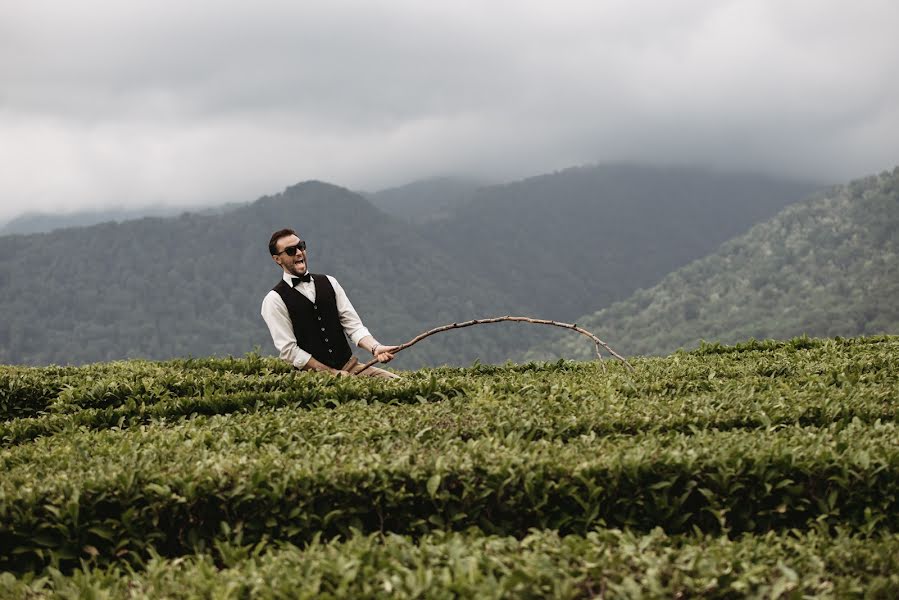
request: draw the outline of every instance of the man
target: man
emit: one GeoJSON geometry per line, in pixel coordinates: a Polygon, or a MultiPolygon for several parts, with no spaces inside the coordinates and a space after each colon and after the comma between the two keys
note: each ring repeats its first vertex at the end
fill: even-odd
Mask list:
{"type": "MultiPolygon", "coordinates": [[[[381,345],[365,328],[343,289],[333,276],[308,273],[306,243],[291,229],[283,229],[273,233],[268,245],[272,258],[282,269],[282,279],[265,297],[262,303],[261,312],[282,359],[303,370],[324,371],[343,376],[352,374],[361,366],[352,354],[347,338],[360,347],[372,353],[380,362],[385,363],[393,359],[396,346],[381,345]]],[[[395,374],[371,366],[361,374],[386,378],[398,378],[395,374]]]]}

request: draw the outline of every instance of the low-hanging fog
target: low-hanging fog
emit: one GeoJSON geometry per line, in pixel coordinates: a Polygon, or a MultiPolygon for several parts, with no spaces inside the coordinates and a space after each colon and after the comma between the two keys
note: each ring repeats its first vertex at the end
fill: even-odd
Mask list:
{"type": "Polygon", "coordinates": [[[899,156],[899,4],[887,0],[778,2],[771,0],[604,1],[600,2],[351,0],[327,3],[262,1],[251,3],[85,0],[75,3],[29,0],[0,6],[0,222],[27,211],[68,211],[125,206],[195,205],[247,200],[305,179],[320,179],[358,189],[375,190],[435,174],[461,174],[498,182],[581,164],[614,161],[711,165],[727,169],[760,171],[834,182],[895,166],[899,156]]]}

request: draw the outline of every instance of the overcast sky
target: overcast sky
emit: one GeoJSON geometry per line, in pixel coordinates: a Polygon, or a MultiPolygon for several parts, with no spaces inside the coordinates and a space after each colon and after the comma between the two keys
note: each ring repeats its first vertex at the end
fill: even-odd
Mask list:
{"type": "Polygon", "coordinates": [[[376,190],[432,175],[463,174],[504,181],[583,164],[611,161],[700,164],[783,173],[835,182],[899,165],[899,3],[894,0],[656,0],[553,0],[362,0],[358,1],[88,0],[0,0],[0,222],[27,210],[69,211],[109,206],[188,205],[251,200],[306,179],[319,179],[356,189],[376,190]]]}

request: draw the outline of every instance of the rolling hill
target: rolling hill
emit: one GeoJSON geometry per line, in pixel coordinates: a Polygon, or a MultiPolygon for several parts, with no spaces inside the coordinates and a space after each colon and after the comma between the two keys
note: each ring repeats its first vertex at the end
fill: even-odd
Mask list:
{"type": "Polygon", "coordinates": [[[436,177],[417,181],[401,186],[363,195],[378,208],[396,217],[412,223],[425,223],[448,218],[462,205],[469,203],[483,184],[474,180],[457,177],[436,177]]]}
{"type": "MultiPolygon", "coordinates": [[[[670,269],[710,250],[733,233],[742,231],[802,196],[812,185],[698,170],[618,166],[575,169],[507,185],[481,188],[466,202],[453,203],[452,215],[416,224],[385,213],[359,194],[327,183],[307,182],[249,204],[232,205],[226,210],[106,223],[39,234],[0,236],[0,362],[20,364],[80,363],[127,358],[163,359],[177,356],[242,355],[258,346],[265,355],[274,351],[258,310],[261,298],[277,280],[278,272],[264,248],[272,230],[292,225],[309,241],[311,269],[337,275],[366,324],[383,343],[401,343],[429,327],[508,313],[567,320],[657,281],[670,269]]],[[[547,336],[542,328],[474,328],[448,334],[400,355],[395,366],[406,368],[444,363],[503,362],[547,336]]],[[[435,180],[416,184],[423,207],[451,187],[459,193],[458,182],[435,180]]]]}
{"type": "Polygon", "coordinates": [[[742,173],[726,173],[697,168],[668,168],[631,165],[605,165],[574,168],[509,184],[481,188],[449,218],[430,222],[423,227],[424,234],[446,253],[452,255],[461,269],[500,283],[503,290],[534,305],[535,311],[545,318],[568,320],[626,298],[639,288],[656,284],[665,274],[715,250],[723,242],[747,230],[751,225],[769,218],[790,203],[799,200],[821,187],[813,184],[742,173]]]}
{"type": "MultiPolygon", "coordinates": [[[[404,341],[419,332],[423,323],[459,320],[468,314],[520,308],[513,301],[475,277],[468,279],[482,292],[460,299],[453,262],[405,224],[383,213],[359,196],[339,187],[310,181],[222,214],[205,215],[186,213],[172,219],[151,218],[36,234],[0,237],[0,309],[6,317],[0,324],[0,363],[77,363],[135,357],[152,358],[193,355],[242,355],[258,346],[268,354],[273,347],[259,312],[262,297],[277,281],[280,273],[265,249],[271,232],[286,225],[295,227],[310,243],[310,269],[332,273],[343,283],[364,321],[381,341],[404,341]]],[[[475,346],[464,331],[446,344],[426,346],[411,359],[421,361],[475,360],[464,348],[475,346]]],[[[478,353],[504,353],[488,339],[477,342],[478,353]]]]}
{"type": "MultiPolygon", "coordinates": [[[[754,338],[785,338],[802,335],[835,336],[899,332],[899,211],[899,168],[831,189],[785,210],[722,246],[718,251],[666,276],[657,286],[638,291],[628,299],[578,319],[578,323],[608,341],[616,350],[630,354],[664,354],[681,347],[695,347],[701,340],[728,343],[754,338]]],[[[530,352],[529,357],[589,357],[591,349],[565,337],[530,352]]]]}

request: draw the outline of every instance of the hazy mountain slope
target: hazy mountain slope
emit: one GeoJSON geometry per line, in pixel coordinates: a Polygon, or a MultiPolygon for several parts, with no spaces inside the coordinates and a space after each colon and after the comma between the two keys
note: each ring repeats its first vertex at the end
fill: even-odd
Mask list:
{"type": "Polygon", "coordinates": [[[217,214],[229,211],[245,204],[239,203],[229,203],[221,205],[200,208],[194,207],[187,208],[171,206],[149,207],[130,209],[112,209],[55,214],[40,212],[28,212],[12,219],[0,228],[0,236],[4,235],[42,233],[64,228],[83,227],[109,222],[119,222],[140,219],[146,217],[170,217],[186,212],[194,212],[200,214],[217,214]]]}
{"type": "Polygon", "coordinates": [[[184,209],[170,208],[145,208],[130,210],[118,210],[114,209],[93,211],[83,211],[72,213],[55,214],[34,212],[21,215],[12,219],[0,228],[0,235],[25,234],[48,232],[57,229],[73,227],[84,227],[106,222],[130,220],[151,216],[171,216],[179,214],[184,209]]]}
{"type": "MultiPolygon", "coordinates": [[[[485,313],[525,310],[476,276],[466,280],[478,293],[461,292],[453,259],[441,254],[406,225],[376,209],[363,198],[344,189],[312,181],[289,188],[286,192],[219,215],[184,214],[174,218],[153,218],[31,235],[0,236],[0,363],[75,363],[131,357],[205,356],[213,353],[242,355],[258,345],[268,353],[274,348],[259,312],[262,297],[278,281],[279,271],[265,248],[272,230],[292,225],[309,241],[311,270],[333,273],[343,284],[364,321],[384,343],[405,341],[425,328],[485,313]]],[[[397,366],[509,356],[508,342],[464,330],[435,343],[424,344],[398,358],[397,366]]]]}
{"type": "Polygon", "coordinates": [[[503,290],[535,304],[541,316],[566,320],[625,298],[639,288],[657,283],[666,273],[714,250],[723,242],[817,189],[816,185],[755,175],[723,173],[693,168],[661,168],[621,165],[569,169],[511,184],[481,188],[470,203],[461,206],[452,217],[423,227],[427,237],[456,259],[462,269],[500,282],[503,290]]]}
{"type": "MultiPolygon", "coordinates": [[[[621,351],[630,354],[667,353],[679,347],[693,347],[703,340],[730,343],[751,338],[787,338],[798,335],[835,336],[899,332],[899,167],[892,172],[852,182],[793,206],[722,246],[717,252],[668,275],[660,284],[577,321],[621,351]]],[[[569,337],[560,337],[557,342],[531,351],[530,357],[589,357],[591,347],[569,337]]]]}
{"type": "Polygon", "coordinates": [[[413,223],[421,223],[446,218],[461,205],[471,201],[477,190],[483,184],[473,180],[455,177],[436,177],[410,183],[402,186],[364,195],[371,203],[387,213],[413,223]]]}
{"type": "MultiPolygon", "coordinates": [[[[512,313],[572,320],[579,306],[601,307],[596,298],[613,298],[647,280],[656,281],[665,267],[701,251],[730,228],[746,228],[760,215],[801,194],[804,185],[749,176],[722,175],[696,170],[663,170],[628,166],[573,170],[482,190],[451,219],[420,227],[389,216],[358,195],[333,185],[311,182],[289,188],[283,193],[215,214],[185,213],[176,217],[143,219],[39,234],[0,236],[0,362],[39,364],[74,363],[132,357],[242,354],[257,346],[271,353],[271,342],[258,310],[261,299],[279,275],[265,248],[270,232],[285,225],[295,226],[309,241],[311,269],[337,274],[366,323],[383,342],[402,342],[433,325],[512,313]]],[[[548,329],[504,324],[454,331],[431,339],[402,354],[395,365],[402,368],[445,363],[504,361],[552,334],[548,329]]]]}

